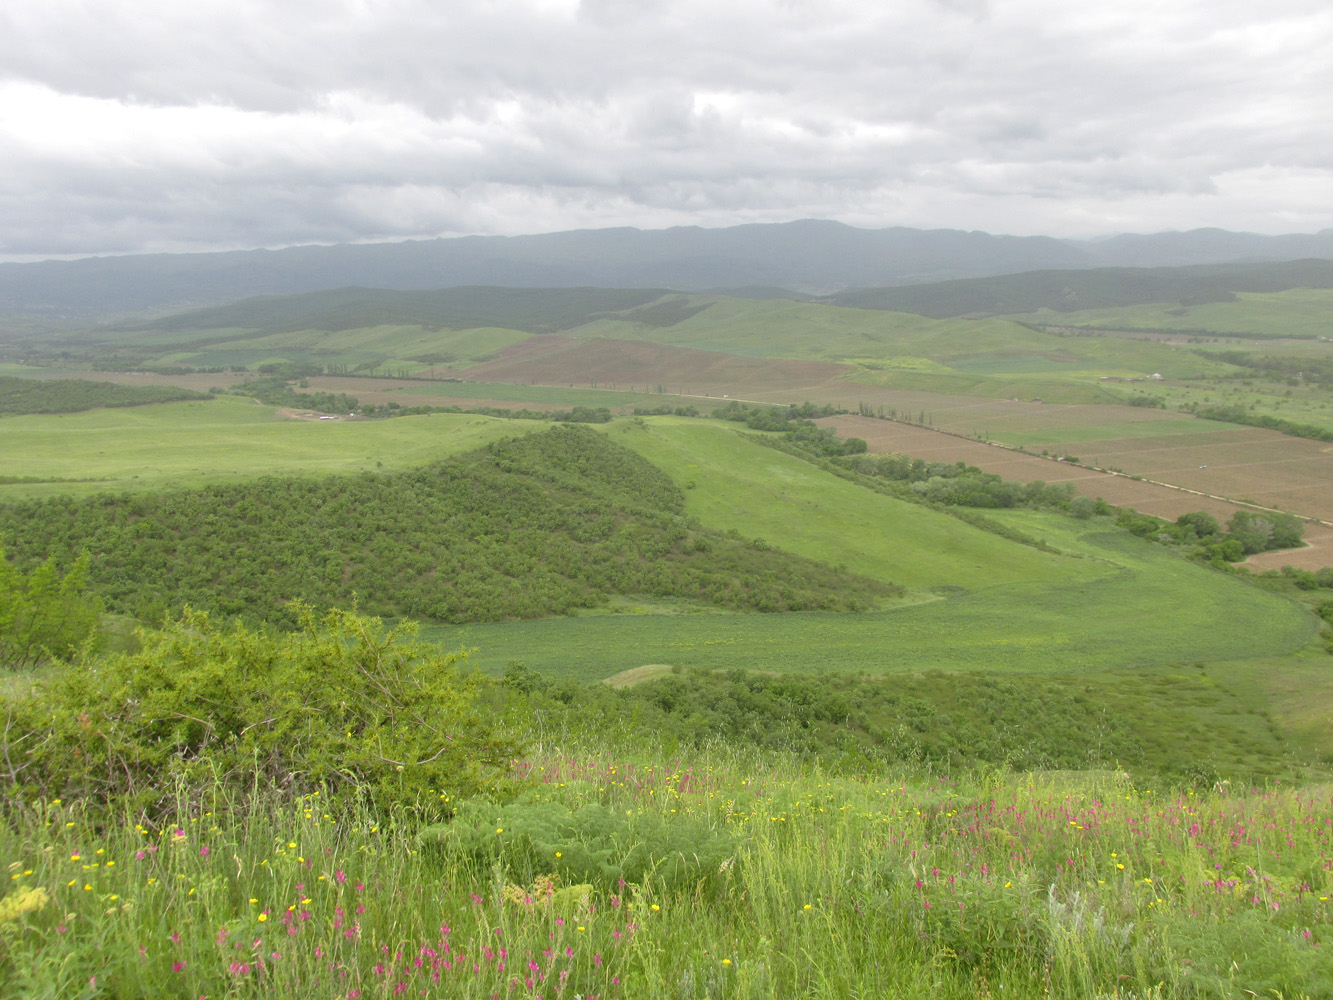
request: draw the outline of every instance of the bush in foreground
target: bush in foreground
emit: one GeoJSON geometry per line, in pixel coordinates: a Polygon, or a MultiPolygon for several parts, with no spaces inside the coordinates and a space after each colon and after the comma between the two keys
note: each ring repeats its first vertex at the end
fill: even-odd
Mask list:
{"type": "Polygon", "coordinates": [[[289,633],[252,631],[240,625],[221,629],[204,614],[190,611],[160,631],[140,631],[141,650],[71,669],[16,708],[16,718],[5,734],[3,759],[16,790],[153,812],[167,799],[172,777],[242,795],[261,785],[302,793],[326,786],[338,798],[366,796],[381,809],[396,801],[422,799],[447,812],[458,797],[502,787],[521,744],[473,705],[483,678],[458,671],[462,653],[446,654],[411,641],[415,625],[387,629],[380,620],[335,610],[320,618],[310,608],[298,607],[299,630],[289,633]]]}

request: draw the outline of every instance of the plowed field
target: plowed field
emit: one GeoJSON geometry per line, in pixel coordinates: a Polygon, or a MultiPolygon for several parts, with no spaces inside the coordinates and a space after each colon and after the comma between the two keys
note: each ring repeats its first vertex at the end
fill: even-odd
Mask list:
{"type": "Polygon", "coordinates": [[[1238,509],[1235,505],[1169,487],[1093,470],[1077,464],[1046,459],[933,430],[868,417],[842,416],[819,421],[822,425],[834,427],[839,435],[865,438],[870,452],[903,454],[933,462],[963,462],[1012,480],[1070,484],[1080,493],[1120,506],[1126,505],[1159,517],[1174,519],[1183,513],[1204,510],[1225,521],[1238,509]]]}
{"type": "Polygon", "coordinates": [[[821,385],[852,371],[851,367],[823,362],[776,360],[640,342],[604,339],[582,340],[543,334],[502,350],[495,359],[460,371],[461,376],[474,381],[532,383],[561,386],[614,385],[618,388],[664,386],[669,393],[737,395],[758,387],[786,392],[821,385]]]}

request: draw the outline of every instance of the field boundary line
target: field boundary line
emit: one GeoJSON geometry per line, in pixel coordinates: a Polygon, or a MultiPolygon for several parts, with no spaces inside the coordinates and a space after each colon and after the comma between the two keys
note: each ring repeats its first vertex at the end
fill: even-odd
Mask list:
{"type": "Polygon", "coordinates": [[[1333,528],[1333,522],[1313,516],[1266,506],[1189,488],[1178,485],[1084,463],[1071,463],[1047,456],[1034,454],[1019,447],[1008,445],[997,441],[983,440],[966,435],[895,418],[864,414],[854,414],[927,431],[974,443],[1009,451],[1027,457],[1064,465],[1072,465],[1112,477],[1118,477],[1174,490],[1180,492],[1263,512],[1279,514],[1292,514],[1307,522],[1333,528]]]}

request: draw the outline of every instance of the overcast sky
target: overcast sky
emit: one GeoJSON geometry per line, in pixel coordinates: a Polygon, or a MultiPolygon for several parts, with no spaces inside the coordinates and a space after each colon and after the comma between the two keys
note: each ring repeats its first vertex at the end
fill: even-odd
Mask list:
{"type": "Polygon", "coordinates": [[[866,228],[899,225],[1074,236],[1214,226],[1270,233],[1315,231],[1333,224],[1333,5],[1327,0],[878,0],[7,0],[0,9],[0,258],[272,246],[479,233],[513,234],[624,225],[647,228],[829,217],[866,228]]]}

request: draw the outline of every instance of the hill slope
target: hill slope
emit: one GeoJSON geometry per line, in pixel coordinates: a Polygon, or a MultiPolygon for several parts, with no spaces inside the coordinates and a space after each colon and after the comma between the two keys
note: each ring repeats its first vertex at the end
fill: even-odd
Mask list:
{"type": "Polygon", "coordinates": [[[327,478],[266,478],[196,490],[71,501],[59,499],[0,507],[0,531],[20,565],[52,556],[66,564],[85,548],[93,554],[92,587],[117,610],[141,615],[181,603],[262,620],[288,620],[286,602],[297,598],[321,606],[360,604],[370,613],[449,621],[543,617],[599,604],[610,594],[638,594],[755,610],[844,609],[871,603],[893,592],[894,587],[687,524],[682,492],[654,466],[600,434],[577,427],[559,427],[545,433],[500,441],[467,456],[404,473],[327,478]]]}

